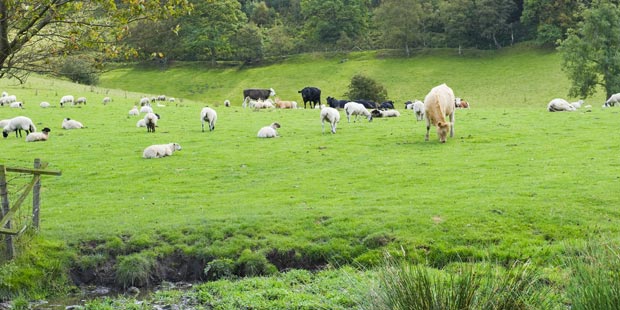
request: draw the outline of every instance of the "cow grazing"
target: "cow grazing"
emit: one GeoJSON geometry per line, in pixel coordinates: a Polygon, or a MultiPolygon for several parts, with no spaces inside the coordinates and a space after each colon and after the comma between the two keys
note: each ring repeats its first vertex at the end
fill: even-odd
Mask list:
{"type": "Polygon", "coordinates": [[[339,100],[332,97],[327,97],[327,102],[329,106],[330,107],[338,109],[339,107],[340,109],[344,108],[344,105],[350,101],[346,100],[339,100]]]}
{"type": "Polygon", "coordinates": [[[264,100],[270,97],[271,96],[275,96],[276,94],[273,88],[269,88],[271,89],[246,89],[243,91],[243,95],[244,101],[248,96],[250,99],[257,100],[264,100]]]}
{"type": "Polygon", "coordinates": [[[429,141],[429,133],[431,124],[437,127],[437,133],[441,143],[445,143],[447,139],[448,130],[452,138],[454,134],[455,108],[455,96],[453,90],[445,84],[440,85],[435,87],[426,95],[424,102],[426,121],[426,130],[425,141],[429,141]],[[445,121],[448,116],[450,121],[445,121]]]}
{"type": "Polygon", "coordinates": [[[302,95],[302,97],[304,104],[304,109],[306,108],[306,104],[309,102],[312,108],[316,108],[314,107],[318,104],[319,106],[321,103],[321,91],[319,88],[313,87],[306,87],[301,90],[297,92],[302,95]]]}

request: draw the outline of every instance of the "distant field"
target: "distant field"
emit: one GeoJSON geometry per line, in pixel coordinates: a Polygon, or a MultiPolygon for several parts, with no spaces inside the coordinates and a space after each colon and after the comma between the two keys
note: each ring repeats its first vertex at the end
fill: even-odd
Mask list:
{"type": "Polygon", "coordinates": [[[110,239],[119,238],[126,242],[141,240],[140,245],[123,252],[180,250],[205,260],[217,257],[236,257],[246,248],[260,253],[297,251],[296,264],[357,264],[368,266],[378,263],[384,250],[399,252],[439,267],[459,259],[488,259],[502,263],[530,258],[541,267],[552,267],[566,243],[618,232],[620,196],[616,195],[620,161],[617,155],[620,136],[614,134],[619,110],[601,108],[602,95],[586,102],[594,106],[574,113],[546,113],[545,104],[554,97],[566,97],[568,82],[559,68],[557,53],[517,50],[465,57],[421,55],[408,59],[377,59],[371,54],[351,55],[341,64],[339,58],[307,57],[263,68],[208,70],[184,66],[167,71],[120,69],[104,74],[101,87],[88,87],[34,76],[24,87],[0,80],[0,88],[24,98],[26,110],[0,108],[0,120],[22,114],[31,117],[39,128],[52,127],[48,143],[27,143],[13,135],[1,141],[0,164],[30,167],[35,156],[50,163],[49,169],[62,170],[62,177],[43,177],[42,238],[65,241],[73,248],[94,239],[103,252],[111,250],[110,239]],[[318,110],[242,110],[240,92],[245,87],[273,87],[282,98],[302,101],[296,91],[309,84],[323,89],[323,95],[342,96],[352,74],[363,72],[383,83],[403,115],[399,118],[347,123],[344,113],[336,135],[322,134],[318,110]],[[424,141],[425,126],[401,106],[406,99],[422,98],[433,85],[446,81],[458,94],[472,103],[472,109],[456,111],[456,135],[445,144],[439,144],[433,127],[429,143],[424,141]],[[155,134],[134,126],[139,118],[126,115],[142,95],[165,94],[183,99],[153,109],[162,116],[155,134]],[[165,159],[142,160],[141,151],[150,144],[178,142],[184,149],[165,159]],[[205,103],[215,107],[220,115],[214,132],[201,132],[199,113],[205,103]],[[263,140],[254,137],[259,128],[278,120],[282,138],[263,140]],[[66,93],[89,98],[87,106],[59,108],[56,100],[66,93]],[[86,129],[66,131],[59,127],[64,116],[84,122],[86,129]],[[42,110],[37,104],[44,99],[57,106],[42,110]],[[227,98],[234,99],[231,109],[217,104],[227,98]],[[112,96],[114,103],[101,105],[103,96],[112,96]],[[199,85],[210,85],[200,92],[199,85]]]}

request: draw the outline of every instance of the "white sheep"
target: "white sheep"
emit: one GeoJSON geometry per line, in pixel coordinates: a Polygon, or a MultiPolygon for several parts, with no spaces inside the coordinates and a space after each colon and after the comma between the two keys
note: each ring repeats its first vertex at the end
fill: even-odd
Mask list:
{"type": "Polygon", "coordinates": [[[266,126],[262,128],[258,131],[257,137],[262,138],[274,138],[278,137],[277,129],[281,127],[279,123],[275,122],[270,125],[271,126],[266,126]]]}
{"type": "Polygon", "coordinates": [[[111,97],[104,97],[102,101],[102,104],[106,105],[107,104],[112,102],[112,101],[111,97]]]}
{"type": "Polygon", "coordinates": [[[19,109],[23,108],[23,103],[21,102],[12,102],[9,107],[12,108],[21,108],[19,109]]]}
{"type": "MultiPolygon", "coordinates": [[[[272,100],[270,99],[260,100],[260,99],[254,103],[254,108],[257,109],[266,109],[275,108],[275,106],[272,100]]],[[[250,101],[250,105],[252,105],[252,101],[250,101]]]]}
{"type": "Polygon", "coordinates": [[[577,109],[578,109],[584,104],[584,100],[579,100],[575,102],[571,102],[570,104],[577,109]]]}
{"type": "Polygon", "coordinates": [[[416,117],[416,120],[419,121],[423,120],[425,115],[425,109],[424,104],[423,102],[419,100],[415,100],[412,104],[412,110],[413,110],[416,117]]]}
{"type": "Polygon", "coordinates": [[[231,105],[230,101],[227,99],[224,101],[224,106],[226,107],[230,107],[231,105]]]}
{"type": "Polygon", "coordinates": [[[620,102],[620,93],[616,93],[616,94],[611,95],[609,99],[607,99],[607,100],[603,106],[603,108],[607,107],[611,107],[615,106],[616,103],[620,102]]]}
{"type": "Polygon", "coordinates": [[[135,106],[129,111],[129,115],[134,116],[138,115],[140,114],[138,109],[137,106],[135,106]]]}
{"type": "Polygon", "coordinates": [[[355,116],[354,122],[356,122],[358,115],[362,115],[366,117],[369,121],[369,122],[372,121],[372,116],[370,112],[361,104],[356,102],[347,102],[344,107],[348,121],[349,122],[350,122],[350,118],[352,115],[356,115],[355,116]]]}
{"type": "Polygon", "coordinates": [[[49,135],[48,135],[51,130],[51,129],[46,127],[40,132],[32,132],[26,136],[26,142],[46,141],[48,140],[49,135]]]}
{"type": "Polygon", "coordinates": [[[380,116],[381,117],[400,117],[400,112],[394,109],[389,109],[391,110],[375,110],[373,111],[378,111],[378,113],[380,116]]]}
{"type": "Polygon", "coordinates": [[[157,123],[160,118],[160,117],[158,114],[154,113],[147,113],[144,118],[146,124],[147,130],[147,132],[155,132],[155,127],[157,127],[157,123]]]}
{"type": "Polygon", "coordinates": [[[176,143],[167,143],[169,144],[152,145],[144,149],[143,154],[143,158],[149,159],[152,158],[160,158],[172,155],[176,151],[182,149],[180,145],[176,143]]]}
{"type": "Polygon", "coordinates": [[[569,103],[565,100],[560,98],[555,98],[548,103],[547,109],[549,112],[568,111],[575,111],[576,109],[573,105],[569,103]]]}
{"type": "Polygon", "coordinates": [[[153,113],[153,109],[151,108],[150,103],[149,105],[145,105],[141,107],[139,112],[142,113],[153,113]]]}
{"type": "Polygon", "coordinates": [[[77,104],[82,104],[86,105],[87,101],[86,97],[78,97],[78,99],[74,102],[77,104]]]}
{"type": "Polygon", "coordinates": [[[40,107],[43,108],[47,108],[51,106],[49,102],[44,101],[40,103],[40,107]]]}
{"type": "Polygon", "coordinates": [[[23,116],[19,116],[9,119],[7,124],[3,128],[3,137],[7,139],[9,132],[16,131],[16,137],[21,137],[22,135],[21,130],[25,130],[27,134],[32,132],[36,132],[36,128],[33,122],[30,118],[23,116]]]}
{"type": "Polygon", "coordinates": [[[140,106],[142,106],[149,105],[151,100],[147,97],[142,97],[139,102],[140,106]]]}
{"type": "Polygon", "coordinates": [[[141,119],[137,121],[136,127],[146,127],[146,121],[143,119],[141,119]]]}
{"type": "Polygon", "coordinates": [[[324,122],[327,120],[331,125],[331,130],[332,134],[335,134],[337,125],[340,120],[340,114],[338,110],[334,108],[328,107],[323,107],[325,108],[321,109],[320,116],[322,125],[323,133],[325,133],[325,129],[324,122]]]}
{"type": "Polygon", "coordinates": [[[72,106],[74,103],[74,96],[70,95],[64,95],[60,100],[60,106],[63,107],[65,103],[66,104],[70,103],[72,106]]]}
{"type": "Polygon", "coordinates": [[[62,127],[64,129],[77,129],[84,128],[83,124],[80,122],[69,118],[65,118],[64,120],[63,118],[62,127]]]}
{"type": "Polygon", "coordinates": [[[324,104],[317,104],[319,105],[315,105],[314,109],[318,109],[321,110],[327,106],[324,104]]]}
{"type": "Polygon", "coordinates": [[[3,106],[6,104],[10,104],[17,101],[17,99],[15,95],[8,95],[0,98],[0,105],[3,106]]]}
{"type": "Polygon", "coordinates": [[[215,110],[211,108],[207,107],[204,107],[201,111],[202,132],[203,131],[204,132],[205,123],[206,121],[209,125],[209,131],[213,131],[215,127],[215,124],[217,120],[217,114],[215,110]]]}

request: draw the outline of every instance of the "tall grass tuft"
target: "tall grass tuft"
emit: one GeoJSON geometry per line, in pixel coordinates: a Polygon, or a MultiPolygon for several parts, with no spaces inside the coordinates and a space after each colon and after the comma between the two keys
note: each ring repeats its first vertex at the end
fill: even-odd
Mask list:
{"type": "Polygon", "coordinates": [[[116,282],[124,287],[135,286],[143,286],[148,285],[154,263],[152,259],[143,253],[137,253],[120,257],[116,267],[116,282]]]}
{"type": "Polygon", "coordinates": [[[618,251],[618,246],[607,243],[600,243],[590,242],[581,250],[577,251],[576,255],[572,255],[566,259],[568,267],[572,270],[571,278],[566,292],[568,298],[572,304],[571,309],[578,310],[595,310],[618,309],[620,302],[620,254],[618,251]]]}
{"type": "Polygon", "coordinates": [[[361,308],[372,310],[392,309],[425,310],[436,310],[491,309],[495,310],[542,309],[551,309],[551,302],[549,292],[543,285],[539,276],[529,264],[516,264],[507,270],[502,270],[488,264],[482,266],[464,263],[449,271],[432,269],[420,264],[413,264],[409,262],[389,260],[379,273],[378,287],[372,292],[370,302],[364,303],[361,308]]]}

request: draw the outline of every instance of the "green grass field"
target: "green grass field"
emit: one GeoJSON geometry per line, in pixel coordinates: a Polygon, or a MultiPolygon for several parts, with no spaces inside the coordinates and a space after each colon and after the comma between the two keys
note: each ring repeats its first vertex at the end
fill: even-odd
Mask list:
{"type": "MultiPolygon", "coordinates": [[[[571,113],[547,113],[546,104],[555,97],[566,97],[569,83],[560,69],[560,57],[555,53],[516,47],[499,52],[470,52],[462,57],[441,52],[423,53],[409,59],[384,58],[374,52],[331,57],[306,55],[266,67],[239,69],[202,69],[184,63],[165,71],[123,67],[104,74],[98,88],[33,76],[24,86],[0,80],[0,88],[27,102],[24,110],[0,108],[0,120],[23,114],[32,118],[40,129],[51,127],[49,142],[27,143],[13,135],[1,141],[0,162],[9,166],[31,167],[34,157],[50,163],[49,169],[63,171],[60,177],[43,177],[41,233],[33,242],[45,245],[43,240],[66,243],[68,252],[112,258],[143,252],[161,259],[179,251],[204,263],[216,258],[237,259],[246,248],[272,259],[281,258],[280,267],[375,266],[387,250],[439,268],[456,261],[494,261],[505,266],[516,260],[532,260],[538,268],[549,270],[551,278],[560,276],[558,261],[568,244],[618,233],[620,197],[616,194],[620,163],[617,154],[620,136],[614,133],[618,120],[618,110],[601,108],[604,94],[585,100],[594,107],[571,113]],[[342,97],[353,74],[364,73],[385,85],[403,117],[348,123],[343,111],[337,134],[322,134],[318,110],[252,110],[240,108],[243,87],[273,87],[283,99],[302,101],[297,91],[307,85],[322,87],[324,96],[342,97]],[[402,108],[404,100],[422,99],[429,89],[444,81],[471,104],[472,109],[456,111],[455,137],[440,145],[433,127],[430,141],[424,142],[425,125],[402,108]],[[153,109],[162,116],[155,134],[135,126],[138,118],[126,114],[142,95],[176,96],[177,102],[153,109]],[[145,160],[140,156],[147,145],[176,142],[184,148],[166,159],[145,160]],[[201,132],[199,112],[206,103],[218,110],[218,120],[215,132],[201,132]],[[277,120],[282,126],[279,139],[256,139],[258,129],[277,120]],[[58,108],[59,97],[68,93],[89,98],[87,106],[58,108]],[[81,121],[87,129],[65,131],[60,127],[65,116],[81,121]],[[37,104],[45,99],[57,107],[42,110],[37,104]],[[100,100],[110,95],[115,101],[104,107],[100,100]],[[223,99],[231,99],[234,107],[222,107],[223,99]]],[[[26,287],[24,278],[40,276],[35,267],[28,271],[11,273],[12,285],[5,292],[26,287]]],[[[33,254],[43,261],[46,255],[33,254]]]]}

